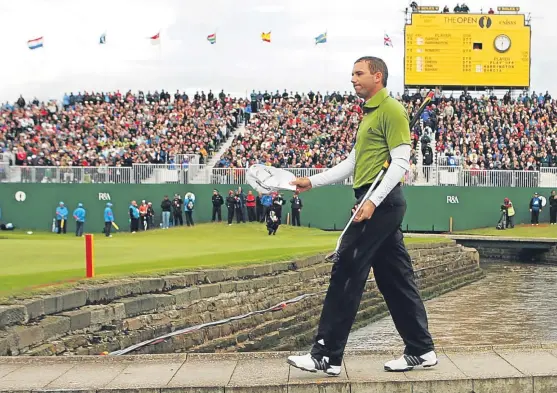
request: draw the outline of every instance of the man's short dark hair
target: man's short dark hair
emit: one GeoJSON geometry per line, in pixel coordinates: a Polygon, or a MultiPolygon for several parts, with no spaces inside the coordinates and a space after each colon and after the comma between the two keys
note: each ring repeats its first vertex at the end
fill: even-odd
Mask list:
{"type": "Polygon", "coordinates": [[[388,75],[388,69],[386,63],[381,59],[377,57],[369,56],[365,56],[356,60],[354,64],[364,61],[368,63],[369,69],[372,74],[378,72],[382,72],[382,83],[383,87],[387,87],[388,75]]]}

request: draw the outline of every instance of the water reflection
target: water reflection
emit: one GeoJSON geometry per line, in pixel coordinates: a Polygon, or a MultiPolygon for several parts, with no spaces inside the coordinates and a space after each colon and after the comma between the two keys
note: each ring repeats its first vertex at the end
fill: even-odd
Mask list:
{"type": "MultiPolygon", "coordinates": [[[[522,344],[557,341],[557,325],[554,320],[557,315],[557,266],[510,264],[482,265],[486,278],[465,287],[426,302],[429,319],[430,330],[437,346],[508,344],[522,344]]],[[[376,349],[403,345],[389,316],[351,333],[346,348],[376,349]]]]}

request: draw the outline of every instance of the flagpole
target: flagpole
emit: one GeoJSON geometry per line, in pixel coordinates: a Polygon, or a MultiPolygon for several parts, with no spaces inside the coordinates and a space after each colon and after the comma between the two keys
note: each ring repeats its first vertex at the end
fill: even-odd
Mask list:
{"type": "Polygon", "coordinates": [[[160,28],[158,33],[159,37],[159,63],[161,59],[162,49],[162,40],[160,34],[160,28]]]}
{"type": "MultiPolygon", "coordinates": [[[[101,37],[104,37],[104,40],[102,44],[99,41],[99,48],[103,53],[101,58],[103,59],[103,71],[104,77],[103,79],[106,83],[107,79],[107,59],[105,54],[106,50],[103,50],[103,45],[106,45],[107,33],[106,29],[104,29],[104,31],[101,37]]],[[[103,94],[102,100],[104,103],[104,96],[103,94]]],[[[109,90],[110,89],[106,88],[105,92],[109,90]]]]}
{"type": "MultiPolygon", "coordinates": [[[[329,83],[330,83],[329,78],[329,64],[330,55],[329,50],[330,43],[328,37],[328,26],[326,27],[325,36],[325,46],[326,44],[325,53],[325,62],[326,66],[325,71],[325,81],[324,86],[325,88],[325,92],[323,92],[323,96],[325,96],[325,94],[328,89],[329,83]]],[[[326,7],[326,13],[327,19],[330,17],[331,13],[331,8],[330,10],[331,3],[329,2],[326,7]]]]}
{"type": "Polygon", "coordinates": [[[327,92],[327,88],[329,80],[329,64],[328,66],[329,60],[329,46],[330,44],[328,38],[328,28],[326,28],[325,37],[326,40],[325,45],[326,45],[325,52],[325,82],[324,86],[326,90],[327,92]]]}
{"type": "MultiPolygon", "coordinates": [[[[48,56],[46,55],[45,51],[48,47],[48,42],[43,33],[42,38],[42,42],[43,46],[35,49],[27,48],[32,54],[30,55],[34,58],[31,61],[33,65],[33,75],[38,79],[34,82],[39,85],[41,84],[44,74],[45,64],[47,64],[47,60],[48,56]]],[[[25,91],[22,95],[25,99],[28,104],[32,99],[33,101],[32,93],[25,91]]],[[[41,91],[41,95],[46,97],[49,95],[41,91]]],[[[44,101],[49,101],[45,97],[44,101]]],[[[29,40],[27,44],[29,47],[29,40]]],[[[33,38],[34,41],[37,38],[33,38]]]]}
{"type": "MultiPolygon", "coordinates": [[[[217,26],[214,31],[215,37],[215,44],[213,60],[212,70],[212,74],[210,78],[209,83],[211,86],[211,88],[216,88],[216,90],[213,94],[218,97],[219,92],[218,91],[218,86],[215,86],[213,80],[214,80],[213,76],[220,70],[216,68],[220,58],[217,38],[218,40],[218,26],[217,26]]],[[[225,86],[221,86],[221,90],[225,88],[225,86]]]]}

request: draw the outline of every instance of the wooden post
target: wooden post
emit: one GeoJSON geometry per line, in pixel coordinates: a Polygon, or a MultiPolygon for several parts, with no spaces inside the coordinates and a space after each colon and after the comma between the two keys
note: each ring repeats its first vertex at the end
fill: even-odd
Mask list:
{"type": "Polygon", "coordinates": [[[86,267],[86,278],[94,278],[94,251],[93,234],[85,234],[85,245],[86,267]]]}
{"type": "Polygon", "coordinates": [[[290,213],[287,213],[287,220],[286,224],[289,225],[290,223],[290,213]]]}
{"type": "Polygon", "coordinates": [[[452,233],[453,231],[453,219],[452,215],[449,219],[449,232],[452,233]]]}

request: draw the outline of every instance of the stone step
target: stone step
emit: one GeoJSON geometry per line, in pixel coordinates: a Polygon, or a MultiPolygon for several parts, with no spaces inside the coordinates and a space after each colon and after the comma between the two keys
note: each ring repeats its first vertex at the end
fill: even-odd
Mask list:
{"type": "Polygon", "coordinates": [[[396,349],[381,351],[347,351],[340,376],[331,378],[322,373],[307,373],[289,366],[285,361],[290,352],[215,354],[178,354],[120,357],[73,357],[0,358],[0,391],[15,391],[26,393],[41,391],[116,391],[124,393],[132,393],[140,390],[161,392],[194,391],[201,393],[236,391],[250,393],[278,391],[393,392],[493,392],[498,391],[518,393],[529,392],[554,392],[557,385],[557,346],[541,343],[534,346],[501,346],[477,348],[437,348],[440,363],[428,371],[419,370],[402,373],[388,373],[383,370],[383,363],[400,354],[396,349]]]}

